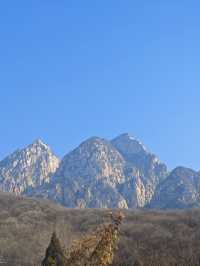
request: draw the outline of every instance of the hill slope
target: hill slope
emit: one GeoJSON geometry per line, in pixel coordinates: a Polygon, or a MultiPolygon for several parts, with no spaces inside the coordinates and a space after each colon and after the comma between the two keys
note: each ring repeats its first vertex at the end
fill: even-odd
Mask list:
{"type": "MultiPolygon", "coordinates": [[[[44,200],[24,198],[20,196],[16,196],[6,193],[0,193],[0,257],[6,266],[31,266],[40,265],[53,232],[55,229],[62,244],[69,248],[73,239],[79,238],[84,234],[94,231],[101,224],[107,220],[109,210],[91,209],[77,210],[79,209],[67,209],[44,200]]],[[[192,265],[196,265],[200,258],[200,253],[199,249],[200,243],[200,210],[170,212],[154,211],[132,211],[124,210],[126,217],[121,230],[121,236],[118,250],[116,253],[113,266],[118,266],[123,265],[132,266],[136,259],[143,262],[144,266],[155,265],[161,265],[165,266],[170,265],[180,265],[184,266],[192,265]]]]}

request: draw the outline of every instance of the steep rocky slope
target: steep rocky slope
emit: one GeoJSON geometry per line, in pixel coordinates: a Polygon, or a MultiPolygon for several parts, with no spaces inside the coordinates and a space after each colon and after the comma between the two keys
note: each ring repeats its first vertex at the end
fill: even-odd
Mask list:
{"type": "Polygon", "coordinates": [[[116,149],[107,141],[97,137],[93,137],[84,142],[77,148],[65,156],[61,162],[59,167],[55,174],[52,182],[46,186],[42,186],[40,190],[34,190],[33,195],[46,197],[54,200],[68,207],[77,207],[82,208],[89,207],[104,208],[108,207],[119,208],[128,208],[126,201],[118,191],[117,187],[125,181],[123,170],[125,163],[124,159],[116,149]]]}
{"type": "Polygon", "coordinates": [[[41,185],[50,181],[50,179],[58,167],[59,165],[59,160],[53,153],[49,147],[40,140],[36,140],[36,141],[24,149],[18,150],[10,155],[0,162],[0,190],[8,192],[13,192],[16,194],[22,194],[26,190],[32,187],[37,187],[41,185]]]}
{"type": "Polygon", "coordinates": [[[158,183],[166,176],[167,170],[166,166],[159,161],[157,157],[146,150],[143,145],[128,134],[123,134],[110,142],[106,140],[96,137],[91,138],[87,140],[74,150],[65,156],[61,162],[59,167],[55,174],[51,183],[35,190],[31,191],[29,195],[50,198],[68,207],[76,207],[83,208],[87,207],[100,208],[132,208],[145,206],[151,199],[158,183]]]}
{"type": "Polygon", "coordinates": [[[134,207],[143,207],[144,205],[149,203],[154,193],[156,186],[166,177],[167,173],[167,168],[165,164],[161,163],[159,159],[153,154],[149,152],[145,146],[138,140],[132,136],[126,133],[127,134],[123,134],[111,141],[112,145],[120,152],[126,162],[126,166],[124,171],[127,178],[120,188],[121,193],[125,196],[129,206],[134,207]],[[134,203],[137,202],[137,205],[134,203]]]}
{"type": "Polygon", "coordinates": [[[183,208],[200,207],[200,173],[188,168],[182,167],[178,167],[174,169],[166,179],[158,185],[154,196],[149,206],[149,207],[154,208],[183,208]]]}
{"type": "Polygon", "coordinates": [[[65,206],[75,208],[136,208],[140,207],[161,208],[191,208],[200,206],[200,173],[184,167],[178,167],[169,174],[166,166],[137,139],[127,133],[121,135],[110,141],[97,137],[93,137],[83,142],[75,149],[69,153],[60,161],[53,153],[49,147],[40,140],[37,140],[30,145],[23,149],[16,151],[0,162],[0,191],[12,192],[18,195],[24,194],[30,196],[50,199],[65,206]]]}

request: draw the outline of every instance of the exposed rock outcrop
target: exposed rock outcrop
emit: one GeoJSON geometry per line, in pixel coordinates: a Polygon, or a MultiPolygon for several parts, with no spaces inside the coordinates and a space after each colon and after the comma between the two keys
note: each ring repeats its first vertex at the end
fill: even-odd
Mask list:
{"type": "Polygon", "coordinates": [[[55,172],[59,165],[59,160],[53,153],[49,147],[40,140],[38,139],[30,145],[24,149],[18,150],[13,153],[0,162],[0,190],[8,192],[13,192],[16,194],[21,194],[28,189],[40,186],[45,183],[48,183],[55,172]]]}
{"type": "Polygon", "coordinates": [[[182,167],[178,167],[174,169],[166,179],[158,185],[154,196],[149,206],[149,207],[154,208],[183,208],[200,207],[200,173],[188,168],[182,167]]]}
{"type": "Polygon", "coordinates": [[[54,176],[52,182],[48,185],[43,186],[32,191],[30,195],[49,198],[54,200],[68,207],[88,208],[131,208],[142,207],[149,203],[154,193],[157,184],[166,176],[167,170],[166,166],[159,161],[156,156],[147,151],[143,145],[127,134],[124,134],[110,142],[106,140],[96,137],[91,138],[87,140],[74,150],[65,156],[61,162],[59,167],[54,176]]]}

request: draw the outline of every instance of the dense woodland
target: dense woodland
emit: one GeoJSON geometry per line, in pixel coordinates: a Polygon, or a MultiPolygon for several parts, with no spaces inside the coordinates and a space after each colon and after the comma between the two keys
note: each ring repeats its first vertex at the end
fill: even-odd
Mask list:
{"type": "MultiPolygon", "coordinates": [[[[85,210],[67,209],[44,200],[35,200],[26,198],[11,196],[10,194],[0,193],[0,260],[2,265],[15,266],[36,266],[40,265],[45,256],[45,253],[51,239],[53,233],[55,231],[63,249],[68,249],[75,241],[86,237],[96,231],[102,224],[106,224],[110,219],[109,214],[110,210],[85,209],[85,210]]],[[[131,266],[136,265],[151,266],[165,266],[170,265],[175,266],[195,266],[200,265],[200,210],[194,209],[193,210],[175,211],[157,211],[147,210],[123,211],[125,218],[120,229],[119,236],[119,244],[114,256],[113,266],[131,266]]]]}

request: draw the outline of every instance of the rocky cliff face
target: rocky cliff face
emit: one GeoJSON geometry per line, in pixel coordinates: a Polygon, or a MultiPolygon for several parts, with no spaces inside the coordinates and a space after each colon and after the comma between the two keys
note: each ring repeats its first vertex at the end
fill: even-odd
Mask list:
{"type": "Polygon", "coordinates": [[[36,140],[35,142],[22,150],[18,150],[0,162],[0,190],[8,192],[13,192],[16,194],[21,194],[28,189],[32,187],[37,187],[45,183],[50,182],[50,178],[55,172],[59,165],[59,160],[52,152],[49,147],[40,140],[36,140]]]}
{"type": "Polygon", "coordinates": [[[154,208],[183,208],[200,207],[200,173],[190,169],[183,167],[178,167],[172,171],[168,177],[162,182],[158,186],[150,204],[149,207],[154,208]]]}
{"type": "Polygon", "coordinates": [[[200,206],[200,173],[183,167],[178,167],[169,174],[166,166],[137,139],[128,134],[123,134],[110,141],[96,137],[91,138],[85,141],[75,149],[64,157],[61,161],[55,156],[47,145],[38,140],[24,149],[15,152],[0,162],[0,190],[33,196],[48,198],[68,207],[87,208],[134,208],[141,207],[162,208],[184,208],[200,206]]]}
{"type": "Polygon", "coordinates": [[[73,207],[86,208],[84,207],[104,208],[108,207],[113,208],[128,208],[126,201],[118,191],[117,186],[125,181],[123,170],[125,162],[120,153],[106,140],[95,137],[93,137],[84,142],[76,149],[65,156],[61,162],[60,166],[54,176],[53,182],[47,186],[41,188],[38,194],[38,190],[34,191],[34,195],[42,195],[45,197],[53,199],[68,207],[73,207]]]}
{"type": "Polygon", "coordinates": [[[161,163],[159,159],[153,154],[149,152],[145,146],[138,140],[127,133],[123,134],[111,141],[112,145],[120,152],[126,162],[126,166],[124,171],[126,178],[126,182],[121,186],[120,191],[126,198],[129,206],[134,207],[142,207],[150,202],[155,190],[156,186],[166,177],[167,173],[167,168],[165,164],[161,163]]]}
{"type": "Polygon", "coordinates": [[[87,207],[110,208],[129,208],[142,207],[149,203],[153,195],[157,185],[166,175],[167,171],[166,166],[159,161],[156,156],[147,151],[145,147],[138,141],[127,134],[123,134],[110,142],[100,138],[95,137],[91,138],[84,142],[76,149],[64,157],[50,184],[33,191],[31,195],[35,195],[53,199],[68,207],[79,207],[83,208],[87,207]]]}

